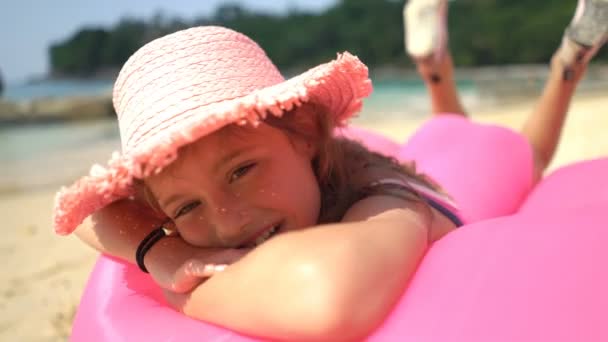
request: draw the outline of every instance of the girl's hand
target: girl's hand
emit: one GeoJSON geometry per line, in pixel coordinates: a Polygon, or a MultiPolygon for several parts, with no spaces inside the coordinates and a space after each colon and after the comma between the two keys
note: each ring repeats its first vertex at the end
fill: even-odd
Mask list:
{"type": "Polygon", "coordinates": [[[222,271],[231,264],[235,262],[245,255],[249,250],[239,249],[219,249],[210,256],[208,251],[204,251],[203,256],[196,256],[186,261],[178,268],[173,277],[173,283],[170,289],[174,292],[179,293],[184,293],[189,292],[206,279],[222,271]]]}
{"type": "Polygon", "coordinates": [[[174,237],[166,237],[153,246],[145,257],[145,263],[148,270],[155,281],[163,288],[172,292],[179,293],[186,293],[191,291],[198,285],[215,274],[222,271],[231,264],[238,260],[250,251],[250,249],[231,249],[209,248],[201,248],[190,245],[178,236],[174,237]]]}

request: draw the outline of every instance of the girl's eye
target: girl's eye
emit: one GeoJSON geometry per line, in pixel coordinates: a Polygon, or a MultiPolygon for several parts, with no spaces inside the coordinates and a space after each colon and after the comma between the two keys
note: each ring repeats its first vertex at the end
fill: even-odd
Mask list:
{"type": "Polygon", "coordinates": [[[246,174],[252,169],[254,168],[256,164],[255,163],[251,163],[237,168],[230,176],[229,182],[232,183],[246,174]]]}
{"type": "Polygon", "coordinates": [[[187,214],[189,212],[199,206],[201,202],[199,201],[193,201],[179,208],[175,215],[174,219],[176,219],[183,215],[187,214]]]}

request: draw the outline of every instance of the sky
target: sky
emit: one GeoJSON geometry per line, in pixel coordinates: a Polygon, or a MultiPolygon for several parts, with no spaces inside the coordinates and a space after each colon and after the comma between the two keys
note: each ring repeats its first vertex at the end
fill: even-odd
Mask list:
{"type": "MultiPolygon", "coordinates": [[[[75,0],[1,0],[0,5],[0,70],[5,81],[12,83],[21,82],[30,77],[45,75],[49,67],[48,48],[52,43],[64,40],[86,25],[97,25],[109,28],[125,16],[148,19],[161,10],[169,17],[178,16],[187,20],[212,13],[217,6],[228,1],[216,0],[106,0],[99,1],[75,0]]],[[[285,12],[289,7],[310,10],[322,10],[334,4],[336,0],[238,0],[230,3],[238,2],[248,8],[278,12],[285,12]]]]}

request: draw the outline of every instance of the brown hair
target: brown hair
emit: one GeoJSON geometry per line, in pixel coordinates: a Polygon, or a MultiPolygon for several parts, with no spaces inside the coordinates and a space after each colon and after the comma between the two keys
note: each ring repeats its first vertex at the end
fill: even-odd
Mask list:
{"type": "MultiPolygon", "coordinates": [[[[440,191],[439,187],[423,175],[417,172],[414,163],[401,163],[393,158],[371,151],[358,142],[334,135],[337,124],[332,115],[328,115],[323,108],[310,104],[305,104],[297,108],[285,112],[279,117],[269,114],[263,122],[269,125],[281,130],[293,138],[299,138],[312,144],[317,153],[312,162],[313,170],[317,178],[321,194],[321,209],[318,223],[339,222],[350,207],[357,201],[367,196],[379,193],[369,189],[366,184],[361,184],[355,180],[354,175],[371,167],[391,172],[397,176],[404,176],[409,179],[413,179],[435,190],[440,191]]],[[[147,204],[159,215],[164,215],[152,193],[142,180],[135,180],[137,198],[147,204]]],[[[420,196],[413,189],[405,193],[399,190],[396,195],[405,199],[422,203],[420,196]]],[[[392,190],[381,191],[395,195],[392,190]]]]}
{"type": "MultiPolygon", "coordinates": [[[[354,179],[356,174],[370,167],[383,169],[399,176],[414,180],[440,192],[439,187],[423,175],[417,172],[414,163],[400,163],[396,159],[371,151],[358,142],[334,135],[337,124],[332,115],[327,115],[323,108],[309,104],[305,104],[300,107],[286,112],[280,118],[269,114],[265,122],[269,125],[282,130],[289,135],[298,137],[314,144],[317,154],[313,161],[313,168],[318,180],[321,193],[321,211],[319,219],[319,223],[339,222],[350,206],[367,195],[371,195],[366,184],[361,184],[354,179]]],[[[405,194],[401,192],[399,196],[408,200],[422,202],[420,196],[413,189],[405,194]]]]}

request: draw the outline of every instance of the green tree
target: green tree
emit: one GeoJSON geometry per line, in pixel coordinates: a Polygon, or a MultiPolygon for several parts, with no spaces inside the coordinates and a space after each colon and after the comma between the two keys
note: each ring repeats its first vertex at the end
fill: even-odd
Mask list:
{"type": "Polygon", "coordinates": [[[91,74],[103,65],[101,49],[106,45],[109,35],[106,30],[99,28],[87,28],[78,32],[66,42],[53,45],[50,49],[50,54],[51,64],[55,73],[66,75],[86,76],[91,74]]]}
{"type": "MultiPolygon", "coordinates": [[[[357,55],[371,67],[392,65],[409,66],[412,62],[404,55],[402,17],[403,0],[342,0],[321,13],[310,13],[292,8],[284,16],[253,11],[235,2],[225,3],[210,16],[203,16],[189,22],[178,18],[169,19],[161,11],[148,21],[125,18],[110,30],[85,28],[66,40],[53,45],[50,49],[51,64],[53,73],[67,75],[87,75],[104,68],[119,68],[138,47],[153,39],[187,27],[212,24],[225,26],[244,33],[257,42],[282,70],[299,70],[331,59],[339,52],[347,50],[357,55]]],[[[557,0],[532,1],[516,0],[459,0],[450,2],[449,21],[450,48],[457,64],[472,66],[494,64],[533,63],[547,63],[560,42],[564,29],[572,16],[576,2],[557,0]]],[[[607,61],[608,53],[605,48],[594,61],[607,61]]]]}
{"type": "Polygon", "coordinates": [[[102,57],[102,65],[108,67],[114,66],[114,67],[122,65],[138,48],[146,42],[145,38],[146,34],[149,30],[149,25],[142,21],[128,18],[122,20],[111,30],[108,38],[102,46],[100,43],[98,52],[102,57]]]}

